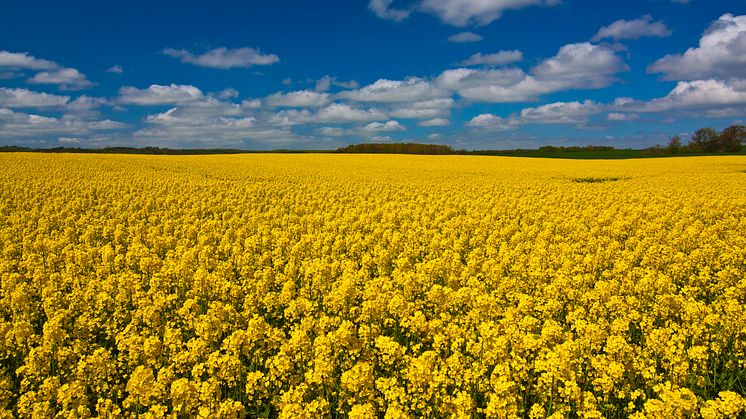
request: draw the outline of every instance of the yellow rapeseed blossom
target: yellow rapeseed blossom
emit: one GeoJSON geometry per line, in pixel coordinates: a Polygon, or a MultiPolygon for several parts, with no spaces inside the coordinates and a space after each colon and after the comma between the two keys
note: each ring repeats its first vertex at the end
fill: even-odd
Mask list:
{"type": "Polygon", "coordinates": [[[746,415],[746,160],[745,156],[606,161],[578,161],[466,156],[296,155],[174,156],[12,154],[0,154],[0,418],[161,418],[323,417],[380,418],[545,418],[549,417],[730,418],[746,415]]]}

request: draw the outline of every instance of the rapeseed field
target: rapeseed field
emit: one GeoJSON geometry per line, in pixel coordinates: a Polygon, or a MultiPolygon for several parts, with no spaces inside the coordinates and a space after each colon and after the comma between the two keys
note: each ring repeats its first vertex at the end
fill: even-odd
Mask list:
{"type": "Polygon", "coordinates": [[[746,157],[697,157],[612,161],[584,161],[462,156],[301,155],[164,156],[13,154],[0,155],[0,417],[51,418],[120,417],[444,418],[569,417],[730,418],[745,414],[746,404],[746,157]]]}

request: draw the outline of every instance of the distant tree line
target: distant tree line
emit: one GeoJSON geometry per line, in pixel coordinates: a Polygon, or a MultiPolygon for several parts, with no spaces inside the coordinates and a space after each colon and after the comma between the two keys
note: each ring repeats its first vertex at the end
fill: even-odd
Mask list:
{"type": "Polygon", "coordinates": [[[456,154],[453,148],[447,145],[426,144],[416,143],[362,143],[364,144],[349,145],[336,150],[337,153],[364,153],[387,154],[411,154],[434,155],[441,155],[456,154]]]}
{"type": "Polygon", "coordinates": [[[683,145],[679,135],[674,135],[669,141],[665,148],[659,145],[648,150],[656,154],[695,154],[718,153],[726,153],[743,152],[746,145],[746,127],[742,125],[732,125],[719,132],[714,129],[709,127],[698,129],[692,136],[688,144],[683,145]]]}
{"type": "Polygon", "coordinates": [[[14,146],[0,146],[0,152],[78,153],[123,154],[179,155],[263,153],[341,153],[386,154],[451,155],[480,155],[575,158],[629,158],[666,155],[746,152],[746,128],[742,125],[733,125],[719,132],[712,128],[703,128],[696,131],[692,136],[688,144],[683,145],[680,136],[674,135],[665,147],[660,145],[645,149],[618,149],[611,146],[544,146],[536,149],[488,150],[472,150],[454,149],[448,145],[413,143],[366,143],[351,145],[333,150],[291,150],[285,149],[267,150],[217,149],[174,149],[154,147],[109,147],[92,149],[73,147],[59,147],[42,149],[14,146]]]}
{"type": "Polygon", "coordinates": [[[603,146],[589,145],[587,146],[543,146],[536,149],[523,149],[501,150],[468,150],[470,151],[460,150],[455,153],[458,154],[483,155],[500,155],[504,156],[513,155],[521,156],[526,155],[552,155],[566,153],[583,153],[608,152],[621,151],[611,146],[603,146]]]}

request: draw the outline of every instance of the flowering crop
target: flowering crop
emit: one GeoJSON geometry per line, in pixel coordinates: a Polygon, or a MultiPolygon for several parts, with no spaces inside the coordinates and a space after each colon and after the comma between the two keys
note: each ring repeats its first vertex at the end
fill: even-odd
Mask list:
{"type": "Polygon", "coordinates": [[[737,417],[746,407],[746,157],[700,157],[615,161],[579,161],[463,156],[299,155],[155,156],[5,154],[0,159],[0,417],[351,417],[355,418],[476,417],[737,417]]]}

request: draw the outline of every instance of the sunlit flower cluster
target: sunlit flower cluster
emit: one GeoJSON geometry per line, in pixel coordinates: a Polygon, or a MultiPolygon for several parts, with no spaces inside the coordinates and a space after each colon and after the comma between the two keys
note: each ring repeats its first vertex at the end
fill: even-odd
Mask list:
{"type": "Polygon", "coordinates": [[[0,417],[211,417],[494,418],[517,417],[684,417],[729,418],[744,414],[746,397],[746,157],[698,157],[617,161],[579,161],[458,156],[279,155],[201,156],[138,156],[7,154],[0,156],[0,417]]]}

